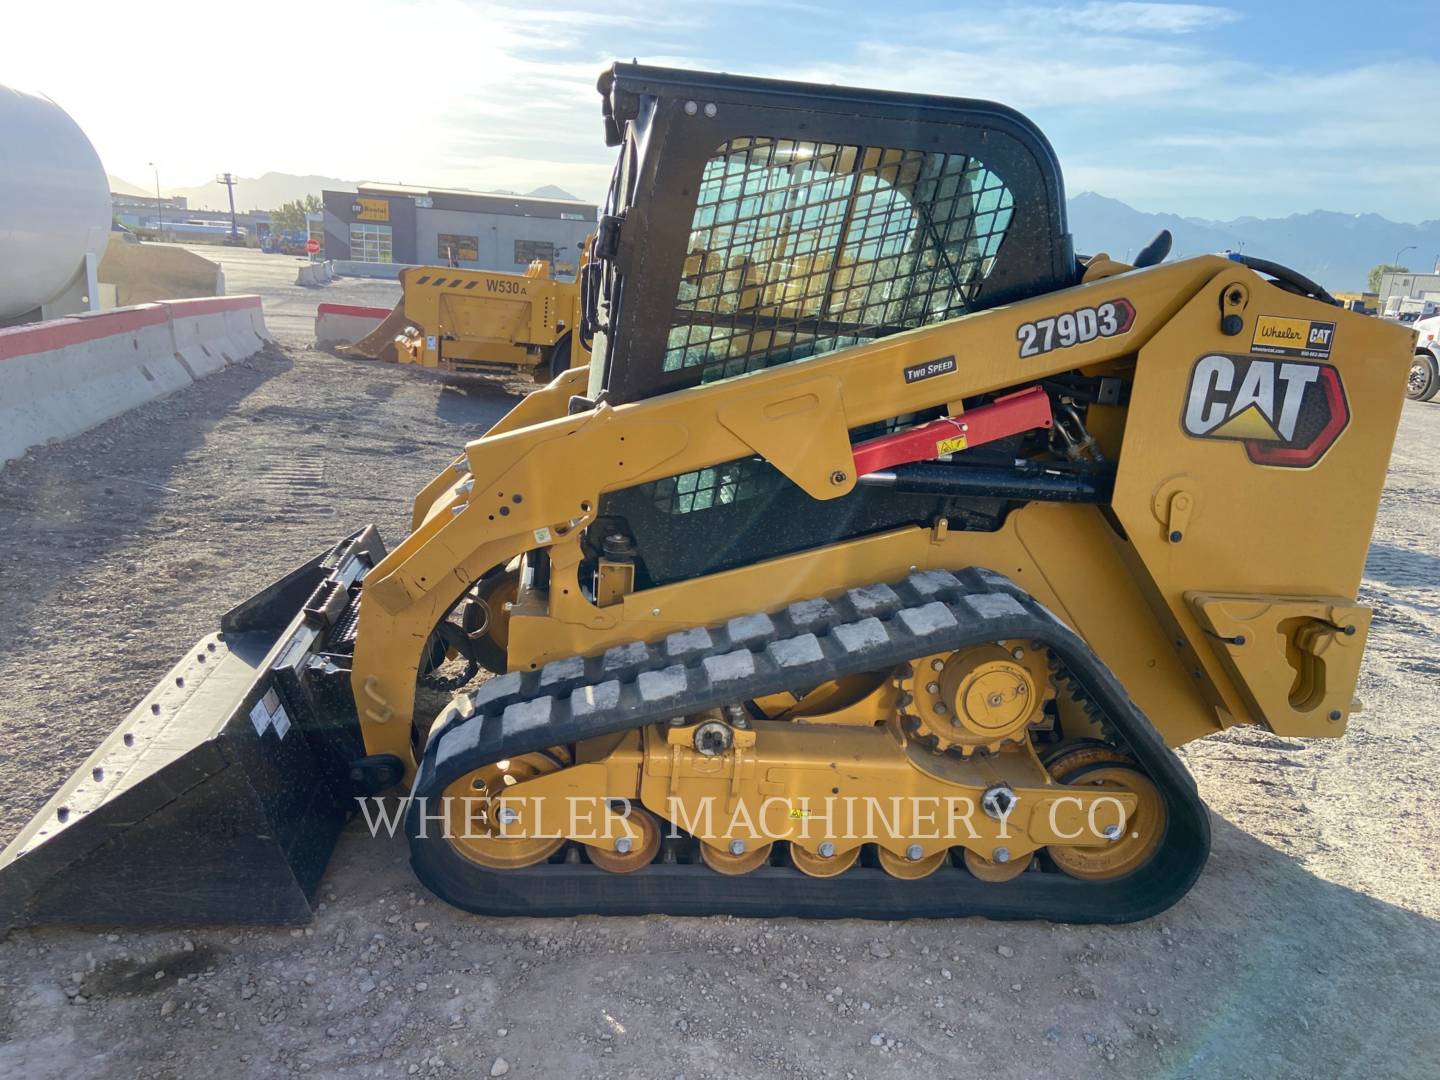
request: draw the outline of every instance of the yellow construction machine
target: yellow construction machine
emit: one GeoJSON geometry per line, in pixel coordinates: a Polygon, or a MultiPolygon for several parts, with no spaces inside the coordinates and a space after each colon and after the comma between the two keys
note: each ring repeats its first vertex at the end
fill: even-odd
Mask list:
{"type": "Polygon", "coordinates": [[[589,364],[588,336],[579,335],[581,285],[588,259],[582,246],[579,278],[568,280],[555,279],[548,261],[534,260],[524,274],[439,267],[410,267],[399,272],[403,295],[393,312],[362,340],[338,350],[342,354],[412,364],[452,376],[487,376],[528,374],[545,383],[572,367],[589,364]]]}
{"type": "Polygon", "coordinates": [[[0,856],[0,923],[303,920],[339,830],[359,811],[372,831],[403,830],[420,880],[450,903],[487,914],[645,913],[898,917],[970,915],[1108,923],[1143,918],[1174,904],[1201,873],[1210,846],[1207,813],[1173,747],[1238,724],[1260,725],[1284,737],[1336,737],[1346,729],[1371,613],[1355,601],[1410,367],[1409,331],[1339,309],[1317,284],[1279,265],[1214,255],[1167,264],[1164,234],[1130,265],[1072,250],[1059,167],[1044,136],[1018,112],[990,103],[620,65],[600,78],[605,131],[619,158],[594,244],[581,321],[594,335],[593,363],[561,374],[463,449],[416,498],[412,532],[389,551],[367,526],[223,616],[0,856]]]}

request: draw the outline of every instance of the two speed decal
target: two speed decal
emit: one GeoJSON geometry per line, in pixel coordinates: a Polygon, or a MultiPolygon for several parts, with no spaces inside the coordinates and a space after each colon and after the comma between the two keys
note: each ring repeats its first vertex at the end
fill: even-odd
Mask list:
{"type": "Polygon", "coordinates": [[[1130,301],[1122,298],[1021,324],[1017,329],[1016,336],[1019,343],[1019,357],[1024,358],[1037,356],[1057,349],[1071,347],[1101,338],[1115,337],[1126,333],[1134,323],[1135,309],[1130,301]]]}
{"type": "Polygon", "coordinates": [[[957,368],[956,358],[952,355],[903,368],[904,383],[910,384],[937,376],[954,372],[957,368]]]}

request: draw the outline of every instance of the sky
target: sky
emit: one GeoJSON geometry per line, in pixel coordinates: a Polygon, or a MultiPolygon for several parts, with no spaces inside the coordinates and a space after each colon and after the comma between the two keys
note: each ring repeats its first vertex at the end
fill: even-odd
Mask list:
{"type": "Polygon", "coordinates": [[[985,3],[875,2],[827,4],[781,0],[716,0],[710,3],[443,0],[250,0],[243,5],[138,0],[113,8],[6,0],[0,83],[47,94],[69,111],[93,141],[109,173],[145,188],[154,183],[153,161],[165,188],[195,186],[226,170],[247,177],[270,171],[439,186],[525,190],[548,183],[597,201],[608,182],[614,152],[604,146],[594,79],[615,59],[1003,101],[1036,119],[1057,149],[1069,195],[1090,189],[1145,210],[1216,219],[1283,216],[1315,209],[1376,213],[1407,223],[1440,217],[1440,2],[1269,0],[1248,4],[1089,2],[985,3]]]}

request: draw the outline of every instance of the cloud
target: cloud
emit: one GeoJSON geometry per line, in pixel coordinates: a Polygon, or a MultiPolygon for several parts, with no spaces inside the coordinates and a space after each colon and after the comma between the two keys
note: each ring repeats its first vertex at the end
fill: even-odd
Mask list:
{"type": "Polygon", "coordinates": [[[1085,30],[1099,30],[1115,33],[1145,33],[1184,34],[1216,27],[1239,20],[1243,16],[1233,9],[1212,5],[1183,3],[1093,2],[1073,7],[1054,7],[1042,9],[1048,21],[1085,30]]]}
{"type": "Polygon", "coordinates": [[[835,59],[800,65],[796,78],[997,99],[1026,110],[1050,107],[1097,108],[1121,103],[1147,110],[1203,103],[1201,92],[1242,74],[1243,66],[1212,53],[1189,34],[1239,21],[1242,15],[1226,7],[1196,4],[1093,2],[1076,5],[1001,5],[960,18],[951,13],[922,13],[901,23],[878,19],[857,30],[853,49],[837,51],[835,59]]]}
{"type": "MultiPolygon", "coordinates": [[[[1209,30],[1237,23],[1243,16],[1228,8],[1197,5],[1100,3],[1072,7],[1023,5],[957,18],[922,16],[905,31],[868,32],[854,50],[807,68],[803,74],[819,81],[997,99],[1031,114],[1055,144],[1070,188],[1090,187],[1147,208],[1229,219],[1245,213],[1283,214],[1319,206],[1353,211],[1375,210],[1412,220],[1434,215],[1432,189],[1421,185],[1440,168],[1440,144],[1418,137],[1415,113],[1376,106],[1394,97],[1395,68],[1382,63],[1344,64],[1308,53],[1289,64],[1283,54],[1242,53],[1209,30]]],[[[1440,97],[1440,71],[1424,68],[1407,73],[1407,100],[1440,97]]]]}
{"type": "MultiPolygon", "coordinates": [[[[1001,100],[1031,114],[1054,142],[1073,190],[1087,185],[1143,206],[1218,217],[1329,207],[1431,217],[1440,150],[1411,111],[1392,107],[1397,67],[1380,62],[1342,63],[1343,42],[1321,55],[1263,51],[1238,5],[1106,1],[1061,4],[1057,0],[904,11],[860,2],[839,9],[805,0],[742,0],[732,5],[640,5],[638,0],[560,0],[553,8],[510,0],[314,0],[304,5],[308,62],[218,44],[234,33],[224,12],[180,0],[148,3],[143,55],[117,48],[109,31],[77,29],[64,4],[24,5],[7,14],[7,36],[15,42],[66,41],[64,65],[42,47],[10,50],[4,80],[50,92],[87,131],[110,172],[148,187],[153,159],[168,186],[202,182],[225,170],[253,176],[271,170],[480,188],[558,183],[584,197],[600,197],[614,162],[601,137],[595,76],[616,58],[731,72],[1001,100]]],[[[246,25],[271,29],[296,22],[292,0],[249,0],[246,25]]],[[[1440,68],[1406,65],[1406,100],[1440,97],[1440,68]]]]}

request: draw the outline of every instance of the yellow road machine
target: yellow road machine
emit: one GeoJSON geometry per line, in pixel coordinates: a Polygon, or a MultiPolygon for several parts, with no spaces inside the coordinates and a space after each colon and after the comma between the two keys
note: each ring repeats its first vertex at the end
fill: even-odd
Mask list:
{"type": "Polygon", "coordinates": [[[499,376],[528,373],[544,383],[574,366],[583,366],[589,362],[589,334],[580,334],[581,288],[587,262],[583,248],[578,278],[570,280],[555,279],[548,262],[537,260],[522,274],[428,266],[407,268],[399,272],[403,295],[393,311],[366,338],[337,350],[343,354],[415,365],[451,376],[499,376]]]}
{"type": "Polygon", "coordinates": [[[1336,737],[1346,730],[1371,613],[1355,601],[1411,363],[1409,331],[1339,309],[1321,287],[1279,265],[1214,256],[1166,264],[1164,235],[1129,265],[1072,250],[1059,165],[1042,134],[1000,104],[619,65],[600,78],[605,133],[618,158],[594,244],[580,319],[593,333],[593,362],[561,373],[461,451],[415,499],[412,531],[391,549],[367,526],[235,608],[174,667],[0,857],[0,924],[303,921],[339,832],[356,815],[404,830],[417,876],[445,901],[489,914],[647,913],[899,917],[972,915],[1106,923],[1145,918],[1175,903],[1200,875],[1210,845],[1206,809],[1172,747],[1242,723],[1290,737],[1336,737]]]}

